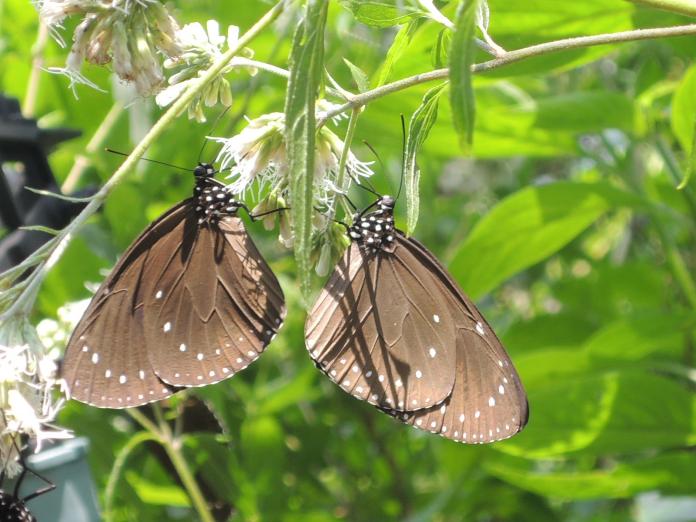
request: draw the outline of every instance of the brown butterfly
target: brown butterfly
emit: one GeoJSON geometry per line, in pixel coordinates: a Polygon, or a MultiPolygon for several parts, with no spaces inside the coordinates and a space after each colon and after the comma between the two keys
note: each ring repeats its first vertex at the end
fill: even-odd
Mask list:
{"type": "Polygon", "coordinates": [[[421,243],[405,235],[394,227],[394,198],[382,196],[366,210],[356,214],[348,231],[352,241],[309,314],[305,328],[306,346],[318,367],[346,392],[417,428],[430,431],[459,442],[483,444],[513,436],[524,427],[528,418],[527,397],[515,368],[496,335],[471,300],[467,298],[442,265],[421,243]]]}
{"type": "Polygon", "coordinates": [[[213,178],[215,171],[210,164],[200,164],[194,169],[195,185],[192,197],[181,202],[155,221],[133,242],[96,293],[68,343],[63,366],[63,374],[73,398],[97,407],[119,408],[136,406],[166,398],[182,388],[212,384],[232,376],[255,360],[275,336],[285,317],[284,297],[278,281],[258,251],[237,214],[240,208],[248,209],[213,178]]]}

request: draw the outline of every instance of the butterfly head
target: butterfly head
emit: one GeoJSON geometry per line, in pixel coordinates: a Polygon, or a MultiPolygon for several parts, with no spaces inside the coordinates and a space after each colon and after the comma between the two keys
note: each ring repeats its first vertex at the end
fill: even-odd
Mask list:
{"type": "Polygon", "coordinates": [[[194,170],[194,175],[197,179],[202,178],[212,178],[216,172],[214,168],[211,164],[205,163],[199,163],[194,170]]]}
{"type": "Polygon", "coordinates": [[[393,243],[395,237],[394,218],[393,212],[395,204],[395,200],[390,196],[384,195],[376,203],[376,210],[368,213],[359,213],[354,216],[353,224],[348,231],[351,239],[372,250],[376,250],[388,247],[393,243]]]}

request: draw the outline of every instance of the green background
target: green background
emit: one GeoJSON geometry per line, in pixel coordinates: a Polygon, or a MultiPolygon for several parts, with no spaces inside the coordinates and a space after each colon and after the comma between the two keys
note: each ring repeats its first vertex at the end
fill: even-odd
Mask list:
{"type": "MultiPolygon", "coordinates": [[[[696,115],[696,36],[574,50],[531,59],[474,77],[477,115],[472,155],[462,155],[446,96],[440,101],[438,118],[418,158],[421,174],[420,220],[414,235],[448,265],[453,275],[478,304],[507,347],[529,394],[530,422],[520,436],[488,446],[466,446],[406,427],[342,392],[314,368],[303,346],[304,313],[297,287],[293,256],[259,225],[251,225],[253,237],[279,276],[288,300],[288,321],[262,358],[236,378],[189,394],[206,400],[222,426],[222,434],[190,432],[184,439],[187,459],[211,494],[233,506],[233,520],[331,521],[696,520],[696,371],[694,367],[696,303],[687,299],[688,281],[696,277],[696,184],[676,191],[687,163],[696,115]],[[691,516],[681,514],[674,497],[690,498],[691,516]]],[[[41,288],[35,319],[54,317],[59,306],[90,296],[84,282],[96,282],[145,225],[192,190],[188,174],[142,161],[76,238],[41,288]]],[[[622,0],[587,0],[580,2],[490,0],[491,34],[506,50],[567,37],[688,23],[685,17],[641,8],[622,0]]],[[[61,146],[50,158],[57,178],[63,180],[114,104],[108,69],[87,66],[84,73],[109,93],[79,88],[79,100],[72,96],[63,77],[41,73],[36,116],[44,127],[64,126],[82,130],[82,137],[61,146]]],[[[115,496],[114,520],[195,520],[184,491],[151,446],[140,445],[123,465],[115,496]]],[[[395,193],[399,183],[402,142],[400,113],[409,118],[432,83],[387,96],[369,105],[358,122],[355,152],[364,160],[374,159],[360,141],[365,140],[379,153],[374,183],[380,191],[395,193]]],[[[343,57],[364,70],[374,85],[398,27],[371,27],[358,22],[350,11],[332,2],[326,33],[326,69],[345,87],[356,89],[343,57]]],[[[24,100],[38,24],[35,9],[25,0],[0,1],[0,90],[24,100]]],[[[117,453],[138,433],[138,425],[126,414],[70,403],[59,422],[92,440],[90,463],[102,495],[117,453]]],[[[284,109],[285,80],[260,72],[254,79],[242,72],[230,74],[235,102],[214,134],[230,136],[244,128],[244,118],[284,109]]],[[[193,0],[170,5],[180,23],[214,19],[248,29],[271,5],[265,3],[193,0]]],[[[193,165],[218,110],[212,110],[206,125],[179,119],[146,155],[183,166],[193,165]]],[[[435,47],[441,27],[429,21],[421,25],[388,73],[388,81],[433,69],[443,62],[435,47]]],[[[299,12],[296,6],[252,43],[256,58],[285,67],[299,12]]],[[[122,113],[103,144],[129,152],[144,129],[133,113],[155,120],[159,112],[150,99],[122,113]]],[[[77,187],[97,186],[106,181],[122,159],[96,148],[77,187]]],[[[67,51],[50,42],[45,53],[45,66],[62,66],[67,51]]],[[[170,401],[169,415],[176,416],[188,399],[170,401]]],[[[405,227],[405,203],[400,202],[398,221],[405,227]]],[[[355,191],[355,199],[368,203],[370,196],[355,191]]],[[[346,122],[333,129],[342,136],[346,122]]]]}

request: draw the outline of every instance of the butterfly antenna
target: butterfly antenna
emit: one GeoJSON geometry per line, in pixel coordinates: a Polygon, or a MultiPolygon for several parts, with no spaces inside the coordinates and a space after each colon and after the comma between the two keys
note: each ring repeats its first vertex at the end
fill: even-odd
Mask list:
{"type": "MultiPolygon", "coordinates": [[[[352,176],[351,176],[355,182],[363,188],[367,190],[372,193],[378,197],[381,197],[381,194],[379,194],[369,180],[370,179],[365,179],[365,183],[366,187],[364,186],[352,176]]],[[[383,171],[385,171],[385,165],[381,158],[375,149],[371,145],[370,143],[363,139],[363,143],[370,150],[378,161],[383,171]]]]}
{"type": "MultiPolygon", "coordinates": [[[[225,110],[218,115],[212,125],[210,131],[208,135],[212,135],[223,116],[230,110],[231,106],[227,106],[225,110]]],[[[200,163],[202,155],[209,140],[208,140],[207,135],[202,146],[199,152],[197,163],[200,163]]]]}
{"type": "Polygon", "coordinates": [[[398,200],[403,187],[404,177],[405,177],[406,159],[406,128],[405,119],[403,113],[400,116],[401,121],[402,135],[402,166],[399,187],[395,200],[398,200]]]}
{"type": "MultiPolygon", "coordinates": [[[[179,166],[153,159],[142,157],[141,156],[141,160],[177,169],[189,172],[190,173],[192,169],[179,166]]],[[[129,154],[109,148],[105,148],[106,151],[114,154],[126,157],[130,155],[129,154]]]]}

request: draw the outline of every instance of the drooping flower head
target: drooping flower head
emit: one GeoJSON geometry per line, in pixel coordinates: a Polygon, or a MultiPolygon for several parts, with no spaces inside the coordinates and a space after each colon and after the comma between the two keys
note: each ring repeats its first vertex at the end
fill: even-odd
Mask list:
{"type": "Polygon", "coordinates": [[[149,95],[158,91],[164,81],[160,54],[172,57],[178,55],[181,51],[176,39],[177,24],[163,4],[155,0],[35,0],[42,20],[56,32],[67,15],[82,15],[83,19],[76,28],[73,35],[73,43],[64,68],[49,68],[49,71],[66,74],[71,79],[71,88],[80,83],[97,87],[80,73],[84,61],[99,65],[111,63],[114,71],[121,80],[134,83],[139,95],[149,95]]]}
{"type": "MultiPolygon", "coordinates": [[[[285,138],[285,122],[283,113],[269,113],[249,121],[240,133],[230,138],[220,137],[210,138],[222,145],[218,158],[221,171],[229,170],[229,191],[243,196],[251,187],[256,187],[260,201],[253,213],[266,213],[278,209],[291,207],[293,196],[289,176],[285,138]],[[260,198],[261,193],[266,193],[264,199],[260,198]]],[[[346,150],[346,172],[340,180],[339,163],[346,145],[328,126],[323,126],[317,133],[315,144],[313,206],[317,211],[313,224],[314,235],[318,238],[318,251],[322,248],[324,242],[328,237],[333,247],[337,246],[336,234],[326,234],[332,224],[325,214],[333,215],[338,195],[345,194],[353,180],[358,181],[372,175],[370,164],[360,161],[350,150],[346,150]]],[[[280,216],[280,240],[287,248],[294,244],[289,212],[281,212],[280,216]]],[[[267,219],[267,224],[272,225],[276,216],[270,215],[267,219]]],[[[325,104],[320,107],[325,110],[325,104]]]]}

